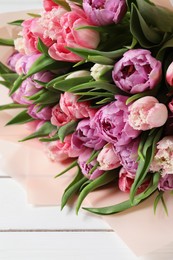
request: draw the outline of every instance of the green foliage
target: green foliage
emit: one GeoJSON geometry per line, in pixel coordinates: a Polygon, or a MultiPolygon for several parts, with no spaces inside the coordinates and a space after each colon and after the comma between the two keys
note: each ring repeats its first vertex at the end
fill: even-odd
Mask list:
{"type": "Polygon", "coordinates": [[[21,112],[9,121],[6,125],[21,124],[22,124],[35,120],[30,116],[28,115],[27,110],[25,110],[21,112]]]}
{"type": "Polygon", "coordinates": [[[37,131],[32,134],[21,140],[19,141],[21,142],[32,139],[37,138],[38,138],[42,137],[47,136],[53,132],[56,128],[57,127],[53,126],[50,122],[45,122],[37,131]]]}
{"type": "Polygon", "coordinates": [[[132,207],[136,206],[147,198],[154,193],[157,189],[158,184],[160,177],[160,173],[154,173],[153,176],[151,183],[145,191],[136,196],[135,196],[133,205],[132,205],[130,200],[127,200],[112,206],[105,207],[99,208],[82,208],[92,213],[100,215],[107,215],[116,214],[120,212],[124,211],[132,207]]]}

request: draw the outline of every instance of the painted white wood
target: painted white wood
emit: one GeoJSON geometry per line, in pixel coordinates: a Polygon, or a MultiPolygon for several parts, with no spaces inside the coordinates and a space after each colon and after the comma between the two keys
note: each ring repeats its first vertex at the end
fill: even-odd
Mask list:
{"type": "MultiPolygon", "coordinates": [[[[138,259],[147,260],[169,260],[173,259],[173,246],[172,244],[146,256],[138,258],[133,254],[114,232],[110,232],[110,227],[98,217],[94,216],[89,216],[81,211],[77,218],[73,210],[67,208],[61,213],[58,207],[35,207],[28,205],[24,191],[19,184],[12,179],[0,178],[0,203],[1,207],[0,214],[0,259],[4,260],[52,260],[56,259],[61,260],[90,260],[101,259],[134,260],[138,259]],[[45,232],[49,230],[53,232],[45,232]],[[90,231],[95,230],[95,232],[90,231]]],[[[36,9],[42,7],[42,0],[31,0],[27,1],[21,0],[0,0],[0,13],[5,12],[21,10],[36,9]]],[[[1,169],[0,176],[6,175],[1,169]]]]}
{"type": "Polygon", "coordinates": [[[12,229],[58,229],[62,230],[75,229],[100,229],[111,230],[108,224],[107,224],[99,217],[89,216],[85,213],[81,211],[77,217],[73,209],[67,207],[61,212],[59,206],[49,207],[35,207],[27,203],[25,191],[23,189],[14,179],[4,179],[0,179],[0,203],[1,207],[0,220],[0,230],[5,229],[5,230],[12,229]]]}
{"type": "Polygon", "coordinates": [[[10,12],[23,10],[36,9],[42,8],[42,0],[31,0],[27,1],[21,0],[0,0],[0,13],[6,12],[10,12]]]}
{"type": "Polygon", "coordinates": [[[103,260],[107,259],[128,260],[172,260],[173,258],[172,245],[167,246],[164,250],[160,250],[147,256],[137,257],[118,239],[116,239],[115,234],[102,232],[98,233],[87,232],[83,233],[71,232],[67,232],[53,233],[49,232],[45,233],[36,233],[28,232],[20,233],[18,232],[14,233],[11,232],[7,233],[0,233],[0,259],[17,260],[50,260],[58,259],[65,260],[81,260],[81,258],[85,260],[103,260]]]}
{"type": "Polygon", "coordinates": [[[102,233],[44,233],[42,234],[38,233],[34,234],[30,233],[10,233],[6,234],[0,234],[0,259],[14,259],[18,260],[33,259],[47,259],[55,260],[53,259],[69,260],[81,260],[79,259],[88,260],[92,260],[97,259],[101,260],[108,259],[124,259],[133,260],[137,259],[129,250],[125,248],[123,244],[118,241],[115,245],[115,238],[114,234],[102,233]]]}

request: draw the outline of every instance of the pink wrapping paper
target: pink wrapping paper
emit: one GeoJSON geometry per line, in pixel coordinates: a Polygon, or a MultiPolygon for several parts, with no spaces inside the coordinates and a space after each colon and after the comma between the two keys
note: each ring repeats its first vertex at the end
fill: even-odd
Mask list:
{"type": "MultiPolygon", "coordinates": [[[[30,133],[22,126],[13,126],[3,127],[15,112],[13,111],[7,111],[5,112],[0,112],[0,170],[11,176],[21,183],[25,189],[27,194],[28,202],[35,205],[56,205],[60,204],[61,196],[65,188],[74,176],[74,170],[71,170],[68,174],[64,175],[57,179],[53,177],[67,165],[61,164],[56,164],[49,161],[44,152],[43,145],[35,141],[29,141],[22,143],[17,142],[30,133]]],[[[153,196],[149,199],[135,208],[126,211],[126,212],[104,217],[102,218],[113,228],[136,255],[144,255],[161,247],[169,243],[173,242],[173,232],[169,231],[173,229],[173,206],[172,199],[167,193],[165,197],[169,212],[169,216],[166,216],[163,208],[159,204],[156,216],[153,212],[153,196]]],[[[128,195],[120,192],[114,187],[110,185],[110,188],[97,190],[88,196],[84,203],[85,206],[91,205],[96,207],[113,205],[128,198],[128,195]]],[[[21,12],[6,14],[0,16],[0,38],[10,38],[15,36],[18,29],[11,26],[5,26],[6,22],[21,18],[25,18],[25,14],[21,12]]],[[[1,86],[1,95],[0,104],[5,104],[10,102],[7,89],[1,86]]],[[[13,50],[6,47],[0,47],[0,61],[5,60],[13,50]]],[[[171,7],[168,1],[164,1],[164,5],[171,7]]],[[[158,3],[163,5],[163,1],[152,1],[158,3]]]]}

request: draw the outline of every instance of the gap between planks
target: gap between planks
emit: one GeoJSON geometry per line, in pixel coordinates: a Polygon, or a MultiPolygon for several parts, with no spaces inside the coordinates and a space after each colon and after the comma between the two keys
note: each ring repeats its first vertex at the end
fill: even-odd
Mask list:
{"type": "Polygon", "coordinates": [[[114,232],[114,230],[110,229],[0,229],[0,233],[31,233],[29,232],[34,233],[40,233],[44,232],[49,233],[47,232],[54,233],[68,233],[70,232],[75,233],[79,233],[86,232],[84,233],[94,232],[98,233],[105,232],[114,232]]]}
{"type": "Polygon", "coordinates": [[[0,176],[0,179],[11,179],[13,177],[9,176],[0,176]]]}

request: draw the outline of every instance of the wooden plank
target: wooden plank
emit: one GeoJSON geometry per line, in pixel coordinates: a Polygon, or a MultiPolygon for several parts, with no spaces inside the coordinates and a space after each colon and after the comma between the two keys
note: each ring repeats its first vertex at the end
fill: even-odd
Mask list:
{"type": "Polygon", "coordinates": [[[0,259],[19,259],[17,260],[30,259],[49,259],[53,260],[55,259],[66,260],[70,259],[79,260],[97,259],[101,260],[110,259],[122,259],[135,260],[136,258],[124,244],[118,239],[116,241],[115,235],[111,233],[96,233],[47,233],[39,234],[37,233],[33,235],[32,233],[12,233],[4,234],[0,233],[0,259]]]}
{"type": "Polygon", "coordinates": [[[83,230],[87,229],[94,230],[103,230],[107,231],[112,229],[99,217],[95,216],[81,211],[77,217],[73,209],[67,207],[62,211],[60,211],[60,207],[57,206],[53,207],[35,207],[27,203],[25,191],[23,189],[14,179],[8,179],[0,178],[0,203],[1,207],[0,222],[0,230],[18,229],[19,230],[29,230],[33,229],[40,230],[64,230],[83,230]]]}
{"type": "Polygon", "coordinates": [[[18,11],[22,10],[26,10],[42,8],[42,0],[32,0],[28,1],[18,0],[7,0],[9,1],[4,0],[0,0],[0,13],[7,12],[18,11]]]}

